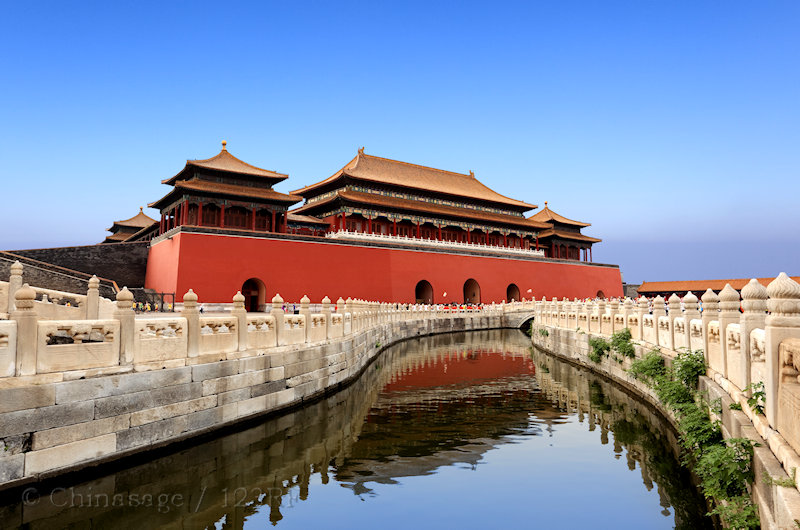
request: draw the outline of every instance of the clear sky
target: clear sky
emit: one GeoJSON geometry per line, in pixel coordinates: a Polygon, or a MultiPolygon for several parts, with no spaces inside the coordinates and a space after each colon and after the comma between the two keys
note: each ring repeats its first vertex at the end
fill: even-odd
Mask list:
{"type": "Polygon", "coordinates": [[[114,220],[128,218],[169,190],[160,181],[177,173],[188,159],[214,156],[225,138],[231,153],[252,164],[291,175],[277,190],[289,191],[330,176],[365,146],[367,153],[462,172],[473,170],[480,180],[501,193],[542,206],[546,199],[555,212],[594,224],[583,232],[604,239],[594,250],[594,261],[620,264],[626,281],[720,278],[800,273],[800,2],[711,1],[363,2],[3,2],[0,20],[0,250],[94,243],[103,239],[114,220]]]}

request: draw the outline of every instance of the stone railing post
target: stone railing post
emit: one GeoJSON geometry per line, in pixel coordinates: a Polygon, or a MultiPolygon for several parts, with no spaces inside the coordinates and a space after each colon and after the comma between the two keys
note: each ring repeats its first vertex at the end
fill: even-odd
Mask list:
{"type": "Polygon", "coordinates": [[[34,302],[36,295],[35,291],[26,283],[19,287],[15,292],[14,305],[15,309],[10,314],[10,319],[17,322],[17,336],[15,373],[18,376],[36,375],[37,364],[38,330],[37,318],[34,306],[34,302]]]}
{"type": "Polygon", "coordinates": [[[653,322],[655,338],[655,344],[659,346],[664,346],[659,338],[659,321],[658,323],[660,317],[666,317],[667,315],[666,307],[664,298],[660,296],[656,296],[653,300],[653,309],[652,313],[653,317],[653,322]]]}
{"type": "Polygon", "coordinates": [[[100,282],[96,275],[93,275],[88,282],[88,286],[85,311],[85,318],[88,320],[94,320],[98,319],[99,311],[99,288],[100,282]]]}
{"type": "Polygon", "coordinates": [[[675,349],[679,346],[675,344],[675,336],[674,332],[675,326],[675,319],[682,316],[681,303],[681,298],[674,292],[668,299],[668,303],[669,333],[669,338],[670,344],[667,346],[671,349],[675,349]]]}
{"type": "Polygon", "coordinates": [[[714,291],[709,288],[701,297],[703,308],[702,313],[703,335],[704,355],[706,360],[706,364],[710,367],[709,348],[708,327],[711,322],[719,319],[719,298],[714,291]]]}
{"type": "Polygon", "coordinates": [[[132,293],[125,287],[116,294],[116,305],[112,317],[120,322],[119,351],[119,366],[128,366],[132,364],[134,359],[135,339],[135,313],[133,309],[134,298],[132,293]]]}
{"type": "Polygon", "coordinates": [[[275,319],[276,343],[277,345],[281,345],[281,339],[284,332],[284,319],[285,313],[283,309],[284,300],[280,295],[276,293],[272,300],[272,308],[270,313],[275,319]]]}
{"type": "Polygon", "coordinates": [[[727,325],[740,322],[740,294],[727,283],[719,295],[720,305],[719,321],[720,343],[720,349],[722,357],[722,376],[729,379],[728,368],[728,360],[727,325]]]}
{"type": "Polygon", "coordinates": [[[650,304],[648,299],[644,296],[640,296],[637,303],[638,327],[640,341],[644,342],[644,337],[643,326],[644,316],[649,314],[650,308],[650,304]]]}
{"type": "Polygon", "coordinates": [[[685,334],[686,342],[687,343],[675,345],[678,347],[685,346],[689,352],[692,350],[691,337],[691,320],[701,320],[701,315],[698,306],[698,298],[689,290],[683,298],[684,308],[685,334]]]}
{"type": "Polygon", "coordinates": [[[595,331],[599,334],[603,335],[603,317],[607,312],[607,303],[605,298],[601,298],[596,300],[596,312],[598,320],[598,329],[595,331]]]}
{"type": "Polygon", "coordinates": [[[10,272],[8,290],[8,299],[7,312],[10,314],[15,308],[15,293],[23,286],[23,266],[19,261],[15,261],[10,267],[10,272]]]}
{"type": "Polygon", "coordinates": [[[248,331],[247,320],[247,314],[244,303],[246,298],[238,291],[233,297],[233,308],[231,312],[232,316],[237,319],[238,333],[238,351],[242,352],[247,349],[247,335],[248,331]]]}
{"type": "Polygon", "coordinates": [[[628,317],[632,314],[634,310],[633,311],[634,304],[632,298],[626,297],[623,302],[622,311],[624,326],[628,329],[628,317]]]}
{"type": "Polygon", "coordinates": [[[299,314],[304,316],[305,321],[304,328],[305,342],[308,342],[310,325],[311,325],[311,321],[310,298],[305,294],[300,301],[300,307],[299,314]]]}
{"type": "Polygon", "coordinates": [[[331,312],[330,298],[326,295],[321,302],[321,311],[324,316],[326,329],[325,334],[326,339],[330,338],[331,312]]]}
{"type": "Polygon", "coordinates": [[[187,357],[197,357],[199,354],[200,328],[198,301],[198,296],[191,288],[183,297],[183,306],[182,315],[187,321],[187,357]]]}
{"type": "Polygon", "coordinates": [[[618,298],[612,298],[609,303],[610,312],[611,320],[611,334],[621,330],[616,329],[615,324],[615,315],[618,314],[620,303],[618,298]]]}
{"type": "Polygon", "coordinates": [[[765,320],[765,344],[766,378],[765,384],[766,398],[765,412],[770,426],[777,428],[779,386],[782,368],[784,364],[788,364],[792,368],[790,360],[780,358],[780,345],[783,340],[794,337],[800,337],[800,285],[781,271],[778,277],[769,284],[767,288],[768,297],[767,306],[770,313],[765,320]]]}
{"type": "Polygon", "coordinates": [[[740,316],[741,348],[741,352],[743,360],[743,373],[739,374],[746,388],[751,382],[751,362],[750,339],[751,332],[755,329],[765,329],[767,302],[768,297],[767,290],[757,279],[751,279],[749,283],[741,290],[743,314],[740,316]]]}

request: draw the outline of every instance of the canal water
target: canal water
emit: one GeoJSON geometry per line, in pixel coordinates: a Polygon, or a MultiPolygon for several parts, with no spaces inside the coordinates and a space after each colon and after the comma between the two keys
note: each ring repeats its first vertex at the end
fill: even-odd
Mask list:
{"type": "Polygon", "coordinates": [[[0,513],[4,527],[55,528],[376,528],[381,530],[416,528],[712,528],[703,500],[677,462],[674,434],[658,413],[607,381],[531,348],[530,339],[515,329],[441,335],[408,341],[388,349],[348,388],[309,406],[239,431],[158,457],[143,456],[137,465],[85,482],[48,484],[4,500],[0,513]]]}

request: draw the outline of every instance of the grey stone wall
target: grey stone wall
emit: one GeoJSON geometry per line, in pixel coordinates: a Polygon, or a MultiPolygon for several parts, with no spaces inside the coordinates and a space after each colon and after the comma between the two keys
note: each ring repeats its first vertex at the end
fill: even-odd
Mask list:
{"type": "Polygon", "coordinates": [[[506,327],[504,315],[481,315],[442,319],[388,322],[344,338],[310,345],[306,347],[289,346],[260,351],[243,352],[243,358],[162,370],[123,374],[0,389],[0,441],[6,448],[0,452],[0,490],[32,480],[37,480],[193,437],[238,422],[303,403],[354,379],[382,349],[400,341],[418,336],[456,331],[506,327]]]}
{"type": "MultiPolygon", "coordinates": [[[[18,250],[8,251],[12,253],[87,274],[114,280],[120,288],[124,286],[133,287],[144,287],[149,247],[149,242],[133,242],[70,247],[18,250]]],[[[44,281],[55,282],[66,282],[63,276],[53,273],[44,281]]],[[[68,290],[63,288],[46,286],[35,281],[25,280],[32,285],[60,290],[68,290]]],[[[0,268],[0,277],[5,278],[4,271],[0,268]]]]}

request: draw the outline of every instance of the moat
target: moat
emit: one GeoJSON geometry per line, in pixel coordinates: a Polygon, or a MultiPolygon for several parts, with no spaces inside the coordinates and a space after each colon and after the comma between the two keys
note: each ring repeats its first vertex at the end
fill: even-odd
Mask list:
{"type": "Polygon", "coordinates": [[[34,487],[4,499],[0,514],[3,527],[74,528],[260,528],[273,525],[283,528],[372,528],[446,527],[483,528],[500,524],[565,528],[712,528],[704,502],[691,483],[691,476],[679,467],[675,439],[669,425],[651,408],[608,381],[532,349],[528,337],[516,330],[446,334],[403,342],[383,352],[350,387],[309,406],[239,431],[161,456],[139,456],[137,465],[83,483],[58,482],[34,487]]]}

